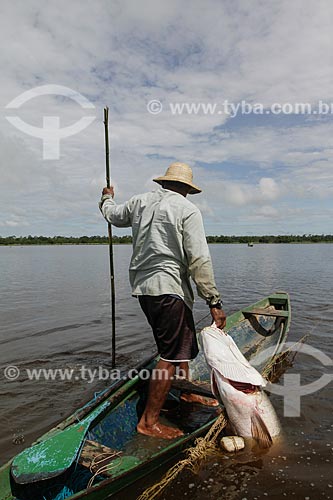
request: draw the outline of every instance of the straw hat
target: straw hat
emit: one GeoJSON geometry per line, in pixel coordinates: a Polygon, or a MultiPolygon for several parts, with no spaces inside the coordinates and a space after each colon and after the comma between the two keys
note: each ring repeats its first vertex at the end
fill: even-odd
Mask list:
{"type": "Polygon", "coordinates": [[[192,188],[189,192],[189,194],[196,194],[201,192],[200,188],[193,184],[192,179],[193,181],[193,175],[192,170],[190,166],[184,163],[178,162],[173,162],[168,168],[164,176],[153,179],[154,182],[161,184],[165,181],[173,181],[180,182],[189,186],[192,188]]]}

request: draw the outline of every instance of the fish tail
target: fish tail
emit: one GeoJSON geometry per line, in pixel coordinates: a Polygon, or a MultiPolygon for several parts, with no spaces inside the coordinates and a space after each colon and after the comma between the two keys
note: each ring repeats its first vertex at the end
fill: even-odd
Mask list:
{"type": "Polygon", "coordinates": [[[273,441],[269,431],[266,425],[261,417],[255,409],[251,416],[251,430],[253,438],[256,439],[260,448],[268,448],[272,445],[273,441]]]}

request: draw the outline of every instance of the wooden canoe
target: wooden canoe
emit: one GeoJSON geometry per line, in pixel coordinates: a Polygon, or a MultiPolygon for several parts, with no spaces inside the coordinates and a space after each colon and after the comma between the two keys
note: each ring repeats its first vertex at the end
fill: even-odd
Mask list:
{"type": "MultiPolygon", "coordinates": [[[[172,459],[192,443],[194,439],[206,433],[217,417],[216,408],[199,405],[189,405],[180,401],[181,391],[194,392],[210,395],[208,370],[201,352],[191,364],[192,383],[185,385],[175,381],[168,398],[162,418],[183,428],[185,435],[172,441],[150,438],[136,433],[137,417],[144,409],[147,384],[147,372],[152,370],[157,360],[155,356],[136,367],[137,373],[141,372],[144,376],[124,377],[37,440],[36,446],[53,438],[58,434],[88,417],[100,406],[104,409],[99,416],[91,422],[84,444],[79,450],[73,465],[58,477],[43,480],[37,470],[35,479],[26,484],[20,484],[16,482],[12,467],[16,457],[0,468],[0,500],[46,500],[71,499],[102,500],[120,491],[172,459]],[[92,486],[88,487],[88,483],[99,469],[100,473],[93,479],[92,486]],[[98,457],[102,458],[102,462],[95,463],[98,457]],[[92,472],[88,469],[92,465],[92,472]]],[[[252,360],[263,352],[270,353],[255,366],[263,372],[280,351],[281,352],[288,333],[290,322],[290,303],[288,294],[284,292],[277,292],[227,317],[226,331],[232,336],[247,359],[252,360]]],[[[66,445],[64,441],[62,453],[66,454],[66,445]]],[[[30,449],[33,454],[34,445],[30,449]]]]}

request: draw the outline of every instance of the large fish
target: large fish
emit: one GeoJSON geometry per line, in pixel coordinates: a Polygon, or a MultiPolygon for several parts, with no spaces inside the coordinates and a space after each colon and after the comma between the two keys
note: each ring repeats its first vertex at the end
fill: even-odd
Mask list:
{"type": "Polygon", "coordinates": [[[226,410],[230,423],[238,435],[244,437],[251,437],[257,440],[260,447],[269,447],[272,443],[272,438],[278,435],[281,430],[279,422],[274,409],[266,394],[263,390],[267,382],[256,369],[252,367],[240,351],[232,338],[214,325],[202,330],[200,339],[206,361],[211,371],[211,381],[212,391],[217,399],[221,400],[226,410]]]}

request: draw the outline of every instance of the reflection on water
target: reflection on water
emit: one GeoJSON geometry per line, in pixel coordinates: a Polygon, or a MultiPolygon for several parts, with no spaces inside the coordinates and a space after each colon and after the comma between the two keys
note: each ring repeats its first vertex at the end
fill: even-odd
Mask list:
{"type": "MultiPolygon", "coordinates": [[[[15,381],[1,380],[0,397],[0,463],[12,456],[90,397],[93,393],[106,385],[107,381],[68,380],[28,381],[25,370],[35,368],[68,368],[79,374],[82,366],[93,370],[101,366],[111,368],[110,351],[111,340],[108,253],[108,246],[72,246],[46,247],[0,247],[0,306],[1,314],[0,337],[0,366],[15,365],[21,369],[21,376],[15,381]]],[[[272,400],[282,421],[285,437],[284,443],[259,456],[247,450],[235,456],[219,455],[203,467],[198,477],[186,473],[181,476],[176,488],[169,489],[165,498],[178,499],[187,494],[195,499],[226,498],[308,498],[312,500],[332,497],[331,478],[332,429],[331,410],[332,384],[316,393],[303,397],[301,403],[302,415],[297,418],[284,418],[282,399],[273,395],[272,400]]],[[[314,245],[256,245],[252,248],[242,245],[211,245],[211,250],[218,287],[223,295],[226,312],[233,312],[276,290],[285,290],[290,293],[292,302],[292,322],[289,340],[297,340],[305,334],[311,334],[308,342],[332,357],[333,279],[332,244],[314,245]]],[[[135,298],[131,298],[127,270],[131,250],[130,246],[115,246],[117,309],[117,361],[120,368],[127,369],[155,351],[153,338],[135,298]]],[[[323,371],[320,361],[300,354],[290,372],[301,373],[301,384],[307,384],[320,377],[323,371]]],[[[207,307],[200,298],[195,305],[196,321],[207,315],[207,307]]],[[[160,471],[138,485],[142,489],[158,479],[160,471]]],[[[135,498],[136,490],[130,488],[128,498],[135,498]]]]}

